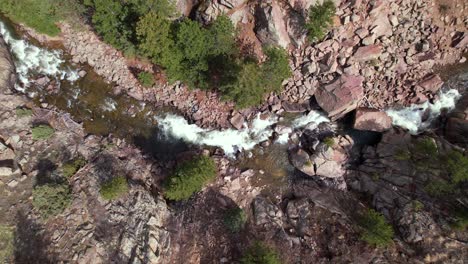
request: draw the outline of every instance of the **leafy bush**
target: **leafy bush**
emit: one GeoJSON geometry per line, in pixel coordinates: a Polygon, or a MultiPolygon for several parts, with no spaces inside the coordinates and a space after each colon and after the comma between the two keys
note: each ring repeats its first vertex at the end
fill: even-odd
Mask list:
{"type": "Polygon", "coordinates": [[[32,128],[32,136],[34,140],[44,140],[49,138],[53,135],[55,131],[54,130],[51,126],[47,125],[39,125],[32,128]]]}
{"type": "Polygon", "coordinates": [[[260,104],[266,91],[265,88],[265,81],[262,76],[261,68],[257,64],[253,62],[247,62],[241,66],[241,70],[238,74],[237,79],[232,83],[225,84],[224,86],[220,87],[220,89],[225,99],[234,101],[237,107],[242,108],[260,104]]]}
{"type": "Polygon", "coordinates": [[[136,51],[136,23],[146,14],[152,12],[164,17],[171,16],[175,10],[172,4],[166,0],[128,0],[124,1],[108,0],[85,0],[84,3],[90,10],[92,14],[92,23],[97,32],[103,37],[104,41],[122,50],[127,54],[135,55],[136,51]]]}
{"type": "Polygon", "coordinates": [[[335,14],[336,8],[334,2],[331,0],[326,0],[321,4],[317,3],[309,8],[309,21],[306,25],[308,32],[309,39],[312,41],[318,41],[322,39],[326,34],[329,29],[333,23],[333,17],[335,14]]]}
{"type": "Polygon", "coordinates": [[[446,165],[447,169],[451,176],[453,182],[456,183],[464,182],[468,180],[468,157],[464,156],[463,154],[457,151],[452,151],[447,155],[446,160],[446,165]]]}
{"type": "Polygon", "coordinates": [[[394,233],[392,226],[386,222],[384,216],[372,209],[369,209],[359,220],[359,224],[362,228],[361,239],[371,245],[378,246],[386,246],[390,244],[392,240],[394,233]]]}
{"type": "Polygon", "coordinates": [[[118,176],[108,181],[101,186],[100,193],[103,198],[107,200],[112,200],[117,198],[121,196],[126,193],[127,193],[128,189],[128,184],[126,178],[122,176],[118,176]]]}
{"type": "Polygon", "coordinates": [[[421,202],[417,200],[413,200],[411,204],[413,209],[417,212],[421,211],[424,207],[424,204],[421,202]]]}
{"type": "Polygon", "coordinates": [[[14,235],[13,228],[8,226],[0,225],[0,263],[14,263],[13,261],[14,245],[14,235]]]}
{"type": "Polygon", "coordinates": [[[432,196],[440,197],[443,196],[448,195],[453,193],[455,187],[456,186],[445,180],[441,179],[433,179],[435,180],[430,180],[428,184],[424,188],[426,192],[432,196]]]}
{"type": "Polygon", "coordinates": [[[272,47],[266,47],[264,53],[268,56],[265,62],[259,66],[255,61],[249,60],[239,63],[237,74],[236,73],[235,66],[233,74],[237,75],[230,81],[220,86],[220,89],[226,99],[235,101],[238,108],[243,108],[257,105],[261,103],[265,94],[272,92],[277,92],[281,90],[283,80],[288,78],[291,74],[288,61],[288,56],[284,49],[272,47]]]}
{"type": "Polygon", "coordinates": [[[147,87],[151,87],[155,84],[154,75],[148,72],[142,72],[138,74],[138,79],[143,86],[147,87]]]}
{"type": "Polygon", "coordinates": [[[32,203],[35,208],[39,211],[42,217],[46,219],[50,217],[61,213],[66,208],[70,205],[72,199],[69,187],[66,183],[59,184],[55,183],[51,184],[48,184],[36,186],[33,190],[33,199],[32,203]]]}
{"type": "Polygon", "coordinates": [[[84,8],[78,0],[2,0],[0,3],[0,11],[5,13],[9,17],[16,22],[23,23],[39,32],[52,36],[56,36],[60,31],[56,24],[63,20],[69,20],[80,16],[84,10],[84,8]]]}
{"type": "Polygon", "coordinates": [[[451,225],[452,228],[463,231],[467,229],[468,229],[468,210],[467,208],[463,208],[459,207],[452,211],[453,217],[454,215],[454,220],[451,225]]]}
{"type": "Polygon", "coordinates": [[[224,218],[224,223],[227,228],[233,233],[236,233],[240,231],[244,226],[247,220],[247,217],[245,213],[241,208],[237,207],[232,209],[231,209],[226,212],[224,218]]]}
{"type": "Polygon", "coordinates": [[[33,113],[31,109],[25,108],[17,108],[16,110],[16,114],[18,118],[27,117],[32,116],[33,113]]]}
{"type": "Polygon", "coordinates": [[[415,154],[422,156],[428,157],[430,158],[437,157],[438,153],[437,145],[435,144],[434,139],[430,138],[424,138],[422,139],[417,141],[414,145],[414,150],[415,154]]]}
{"type": "Polygon", "coordinates": [[[86,160],[85,160],[81,157],[80,157],[76,159],[68,162],[63,165],[62,168],[62,172],[65,177],[69,178],[74,175],[77,171],[85,165],[86,165],[86,160]]]}
{"type": "Polygon", "coordinates": [[[165,197],[171,200],[176,200],[176,201],[189,199],[193,194],[201,190],[204,185],[215,178],[217,173],[215,162],[209,157],[201,156],[188,161],[187,161],[179,165],[171,176],[167,178],[164,184],[165,194],[164,192],[165,197]]]}
{"type": "Polygon", "coordinates": [[[156,13],[148,13],[138,22],[136,32],[140,42],[139,46],[143,54],[151,58],[153,62],[162,66],[165,68],[170,81],[181,80],[190,87],[209,88],[210,65],[220,61],[216,59],[219,56],[227,56],[235,52],[235,42],[234,27],[229,19],[225,16],[218,17],[208,28],[204,28],[197,22],[187,19],[173,22],[168,20],[167,18],[156,13]]]}
{"type": "Polygon", "coordinates": [[[259,242],[256,242],[247,252],[241,260],[241,264],[280,264],[281,262],[279,257],[275,250],[274,250],[259,242]]]}
{"type": "Polygon", "coordinates": [[[284,49],[275,47],[266,47],[264,50],[267,59],[262,66],[263,77],[269,89],[265,92],[271,92],[273,91],[278,92],[281,90],[283,81],[291,76],[291,71],[289,66],[288,55],[284,49]]]}

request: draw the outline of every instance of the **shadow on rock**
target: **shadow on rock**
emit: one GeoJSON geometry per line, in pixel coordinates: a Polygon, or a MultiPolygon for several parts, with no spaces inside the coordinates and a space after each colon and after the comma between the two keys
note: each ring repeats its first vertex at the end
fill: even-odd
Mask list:
{"type": "Polygon", "coordinates": [[[23,211],[19,211],[16,217],[16,221],[15,248],[15,263],[58,263],[58,259],[55,253],[49,251],[48,247],[51,243],[50,237],[44,233],[43,227],[33,219],[28,218],[27,213],[23,211]]]}
{"type": "Polygon", "coordinates": [[[177,155],[188,150],[189,148],[187,143],[179,139],[169,136],[165,134],[158,128],[153,128],[151,132],[147,134],[143,134],[137,135],[133,137],[133,142],[143,153],[156,159],[162,161],[167,161],[175,159],[177,155]]]}
{"type": "Polygon", "coordinates": [[[237,207],[234,201],[212,189],[209,189],[193,198],[184,204],[181,204],[168,227],[172,232],[172,236],[171,240],[180,245],[180,251],[174,254],[173,263],[220,263],[220,257],[231,258],[229,263],[239,258],[243,248],[246,244],[248,231],[245,228],[239,232],[235,233],[230,231],[224,222],[226,215],[229,210],[237,207]]]}
{"type": "Polygon", "coordinates": [[[55,163],[48,159],[40,159],[35,167],[37,171],[38,171],[36,179],[36,185],[42,185],[50,183],[56,183],[60,181],[60,176],[55,173],[53,173],[57,170],[57,166],[55,163]]]}

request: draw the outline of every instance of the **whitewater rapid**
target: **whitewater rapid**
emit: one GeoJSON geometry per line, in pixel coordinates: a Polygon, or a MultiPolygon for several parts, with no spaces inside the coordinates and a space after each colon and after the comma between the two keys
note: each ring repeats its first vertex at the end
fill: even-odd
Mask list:
{"type": "Polygon", "coordinates": [[[77,81],[80,78],[77,71],[68,67],[64,67],[63,64],[65,60],[61,58],[62,54],[60,51],[43,49],[33,45],[25,40],[15,39],[7,29],[5,24],[0,20],[0,33],[3,37],[15,59],[15,64],[19,82],[15,87],[19,91],[24,92],[26,88],[30,86],[30,77],[34,74],[42,74],[62,80],[67,80],[71,82],[77,81]]]}
{"type": "Polygon", "coordinates": [[[422,104],[414,104],[408,107],[400,109],[389,109],[385,112],[392,118],[394,126],[398,126],[407,129],[412,134],[418,134],[429,128],[432,123],[440,114],[443,109],[449,111],[454,109],[458,100],[461,96],[459,92],[455,89],[450,89],[448,90],[439,92],[439,99],[433,103],[427,101],[422,104]]]}
{"type": "MultiPolygon", "coordinates": [[[[273,127],[278,121],[278,117],[274,116],[264,120],[261,119],[259,114],[254,120],[251,126],[242,130],[229,129],[221,131],[204,129],[194,124],[189,124],[187,120],[180,116],[169,114],[163,117],[156,117],[159,127],[163,133],[174,138],[198,145],[204,145],[218,147],[223,149],[227,156],[232,156],[238,151],[244,151],[253,149],[256,145],[270,138],[273,134],[273,127]]],[[[385,111],[393,120],[393,125],[407,129],[412,134],[416,134],[428,129],[432,122],[439,116],[442,109],[452,110],[460,96],[459,91],[452,89],[444,92],[440,92],[439,99],[433,103],[425,102],[424,104],[414,105],[400,109],[389,109],[385,111]]],[[[293,130],[299,128],[305,128],[313,131],[319,124],[330,121],[323,113],[316,111],[311,111],[306,115],[301,116],[292,121],[290,126],[293,130]]],[[[290,134],[280,134],[274,143],[287,144],[289,139],[290,134]]]]}
{"type": "MultiPolygon", "coordinates": [[[[214,146],[223,149],[226,155],[232,156],[238,151],[244,151],[253,149],[256,145],[272,136],[273,132],[272,126],[278,122],[278,117],[272,116],[266,119],[262,119],[259,115],[254,119],[250,127],[241,130],[229,129],[221,131],[204,129],[194,124],[189,124],[187,120],[180,116],[169,114],[163,117],[156,117],[160,129],[167,135],[191,143],[201,145],[214,146]]],[[[312,110],[308,115],[301,116],[292,122],[292,128],[299,128],[307,125],[308,127],[317,126],[323,122],[329,122],[329,119],[321,113],[312,110]]],[[[277,143],[287,143],[289,135],[285,134],[279,136],[277,143]]]]}

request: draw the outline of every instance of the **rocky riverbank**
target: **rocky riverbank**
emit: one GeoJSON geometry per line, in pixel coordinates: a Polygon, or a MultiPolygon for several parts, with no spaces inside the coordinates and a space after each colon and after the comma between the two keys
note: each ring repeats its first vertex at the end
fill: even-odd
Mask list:
{"type": "MultiPolygon", "coordinates": [[[[358,131],[360,138],[329,123],[317,124],[308,119],[302,126],[293,128],[282,124],[268,125],[268,131],[287,136],[289,160],[295,169],[280,186],[267,186],[256,183],[265,172],[249,169],[240,170],[218,149],[204,150],[195,148],[168,161],[157,160],[143,150],[119,138],[89,135],[73,117],[50,104],[38,106],[22,95],[14,92],[15,72],[11,55],[0,37],[0,194],[0,226],[12,226],[15,232],[13,259],[19,263],[236,263],[253,243],[261,241],[276,249],[284,263],[433,263],[462,263],[467,257],[467,231],[462,221],[466,221],[467,195],[466,182],[454,182],[454,168],[460,178],[466,177],[466,168],[455,166],[464,162],[468,119],[466,98],[467,74],[457,77],[455,89],[464,95],[453,112],[440,116],[438,130],[415,136],[391,126],[391,119],[384,113],[375,109],[357,108],[354,128],[373,132],[358,131]],[[177,162],[193,154],[211,155],[219,170],[216,180],[185,202],[166,202],[161,193],[161,183],[177,162]],[[64,165],[79,158],[83,163],[73,175],[65,179],[71,190],[71,203],[64,212],[46,219],[32,205],[32,189],[64,177],[64,165]],[[374,247],[363,241],[361,217],[371,208],[381,212],[395,233],[387,247],[374,247]],[[100,193],[101,184],[116,176],[123,176],[130,185],[126,194],[112,201],[104,200],[100,193]],[[244,210],[247,219],[244,228],[233,233],[225,223],[226,214],[237,206],[244,210]],[[40,124],[52,126],[53,134],[48,138],[39,140],[33,136],[32,128],[40,124]],[[455,228],[461,222],[462,230],[455,228]]],[[[311,108],[310,95],[295,97],[270,96],[268,103],[258,109],[232,112],[232,105],[220,103],[215,94],[198,91],[188,91],[180,85],[146,89],[138,85],[129,68],[129,62],[120,53],[103,43],[90,31],[77,32],[63,24],[63,39],[76,63],[87,63],[108,80],[117,84],[115,91],[156,104],[175,106],[198,124],[215,127],[242,126],[243,121],[253,117],[255,113],[305,112],[311,108]],[[194,115],[201,110],[202,119],[194,115]]],[[[366,69],[366,62],[355,62],[361,46],[381,45],[381,51],[391,55],[390,48],[400,52],[413,46],[413,42],[404,44],[406,49],[384,43],[384,36],[378,36],[373,44],[364,45],[364,40],[352,48],[353,54],[346,58],[359,71],[353,74],[340,73],[339,57],[334,58],[338,64],[330,82],[318,81],[314,94],[318,104],[335,119],[363,104],[362,98],[371,95],[370,91],[383,91],[388,87],[377,67],[383,67],[389,71],[389,85],[397,85],[396,76],[402,77],[401,87],[407,98],[391,100],[390,104],[414,102],[410,95],[422,87],[437,87],[421,92],[430,100],[440,85],[440,79],[421,61],[407,65],[407,71],[399,75],[386,66],[373,66],[372,76],[366,76],[360,72],[366,69]],[[381,84],[380,88],[367,88],[373,82],[381,84]],[[429,74],[429,79],[419,78],[429,74]]],[[[303,49],[313,49],[314,59],[329,53],[341,52],[338,32],[347,26],[351,28],[360,21],[350,13],[359,10],[365,14],[366,28],[371,34],[383,18],[371,15],[374,8],[383,12],[390,2],[388,19],[393,33],[398,35],[399,25],[393,27],[392,16],[408,15],[412,27],[417,31],[421,21],[411,14],[421,11],[421,16],[428,16],[426,0],[408,4],[404,1],[375,1],[371,4],[364,1],[341,2],[339,13],[343,23],[330,34],[326,43],[303,49]],[[395,3],[411,6],[406,11],[395,3]]],[[[449,63],[452,54],[457,61],[464,48],[456,48],[460,35],[454,34],[455,38],[446,39],[449,63]]],[[[422,51],[424,56],[435,53],[429,65],[443,62],[443,52],[436,50],[422,51]]],[[[233,1],[219,1],[233,5],[225,7],[233,14],[249,5],[234,6],[233,1]]],[[[260,152],[267,151],[271,141],[265,141],[257,147],[260,152]]],[[[328,78],[323,75],[311,74],[304,78],[328,78]]],[[[259,8],[267,7],[276,1],[266,1],[259,8]]],[[[321,72],[324,66],[319,63],[316,72],[321,72]]],[[[437,31],[431,25],[428,32],[437,31]]]]}
{"type": "Polygon", "coordinates": [[[223,128],[233,127],[242,129],[244,121],[253,119],[259,111],[265,114],[280,114],[284,112],[304,112],[311,109],[314,101],[334,119],[339,118],[359,106],[382,110],[390,106],[407,105],[434,99],[443,82],[434,69],[438,66],[463,62],[467,59],[463,55],[467,50],[468,33],[466,29],[467,16],[457,10],[467,10],[466,3],[421,0],[417,1],[402,0],[394,1],[336,1],[337,9],[334,27],[322,42],[307,44],[305,31],[299,29],[304,26],[306,9],[316,1],[270,1],[260,4],[242,1],[224,1],[220,3],[189,4],[181,0],[176,2],[182,14],[196,13],[198,18],[206,23],[222,13],[227,13],[240,29],[240,42],[249,40],[258,46],[255,50],[261,50],[260,44],[278,44],[291,50],[293,77],[284,82],[284,91],[279,95],[270,95],[261,107],[236,111],[233,104],[221,101],[216,93],[196,90],[190,91],[182,84],[159,83],[154,88],[143,88],[137,80],[131,70],[152,70],[149,65],[124,58],[122,53],[104,43],[91,31],[85,27],[77,30],[66,24],[61,25],[64,48],[72,55],[74,63],[87,63],[109,82],[115,83],[114,93],[124,92],[137,99],[157,105],[173,106],[191,120],[202,127],[223,128]],[[249,28],[253,24],[257,26],[249,28]]]}

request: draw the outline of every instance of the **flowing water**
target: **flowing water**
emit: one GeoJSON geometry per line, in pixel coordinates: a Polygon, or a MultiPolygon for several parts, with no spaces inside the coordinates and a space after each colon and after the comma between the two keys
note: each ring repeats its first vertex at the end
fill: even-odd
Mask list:
{"type": "MultiPolygon", "coordinates": [[[[325,115],[317,111],[312,111],[307,114],[292,118],[282,118],[275,116],[265,119],[258,117],[245,129],[240,131],[231,129],[221,131],[204,129],[188,121],[170,109],[156,108],[123,95],[113,95],[112,84],[107,83],[87,65],[76,65],[69,63],[69,59],[63,51],[35,45],[18,37],[11,27],[0,21],[0,32],[9,46],[15,60],[19,81],[16,86],[17,90],[26,94],[39,104],[45,103],[53,105],[64,111],[71,113],[75,120],[83,122],[85,130],[90,134],[105,135],[112,134],[130,140],[146,152],[160,159],[174,158],[176,154],[189,148],[189,144],[217,147],[223,149],[227,155],[233,157],[239,151],[252,151],[254,158],[245,158],[239,165],[244,168],[252,168],[260,171],[256,178],[258,184],[284,184],[288,175],[294,170],[288,162],[287,153],[288,134],[281,134],[271,146],[264,148],[255,147],[261,142],[270,138],[273,133],[272,125],[283,124],[294,129],[304,127],[313,129],[323,122],[331,122],[325,115]],[[52,93],[32,80],[42,76],[55,80],[60,90],[56,93],[52,93]],[[79,71],[87,73],[81,78],[79,71]]],[[[453,108],[460,94],[455,90],[444,90],[437,102],[411,106],[403,109],[388,109],[387,113],[393,118],[394,125],[406,128],[413,134],[428,128],[430,124],[444,108],[453,108]]]]}

